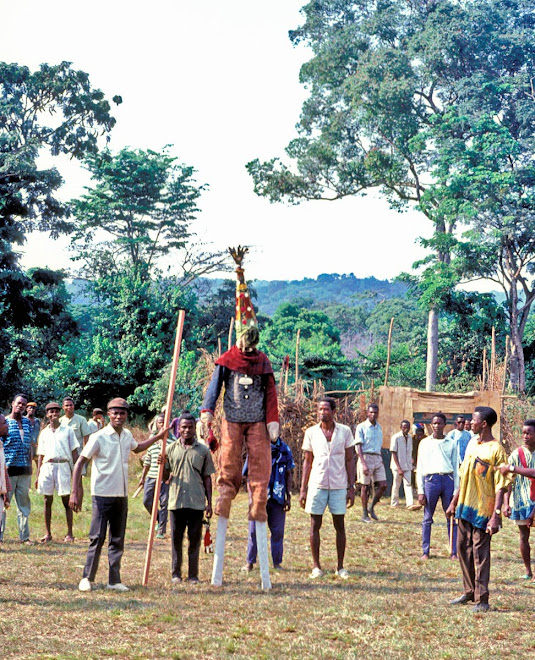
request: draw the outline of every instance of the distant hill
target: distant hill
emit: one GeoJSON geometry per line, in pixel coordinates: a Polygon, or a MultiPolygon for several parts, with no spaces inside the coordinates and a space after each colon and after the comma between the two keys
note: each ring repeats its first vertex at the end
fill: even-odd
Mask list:
{"type": "MultiPolygon", "coordinates": [[[[329,304],[342,303],[348,305],[355,305],[362,304],[369,297],[374,303],[381,299],[404,295],[407,289],[406,285],[397,281],[393,283],[386,280],[379,280],[374,277],[362,278],[356,278],[353,273],[347,274],[321,274],[316,279],[308,278],[301,280],[257,280],[250,282],[257,294],[256,306],[258,311],[270,316],[274,313],[278,306],[284,303],[299,300],[305,300],[312,306],[322,306],[329,304]]],[[[223,279],[208,279],[202,278],[196,286],[201,296],[216,291],[222,283],[223,279]]]]}

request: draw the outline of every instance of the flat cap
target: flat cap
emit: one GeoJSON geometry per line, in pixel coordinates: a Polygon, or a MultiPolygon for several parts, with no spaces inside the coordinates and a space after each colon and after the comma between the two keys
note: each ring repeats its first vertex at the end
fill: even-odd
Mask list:
{"type": "Polygon", "coordinates": [[[115,397],[117,398],[114,398],[108,402],[107,409],[109,410],[113,408],[120,408],[122,409],[129,410],[129,405],[125,399],[120,397],[115,397]]]}
{"type": "Polygon", "coordinates": [[[53,401],[50,401],[45,407],[45,412],[46,412],[51,409],[57,409],[61,410],[62,406],[58,403],[53,401]]]}
{"type": "Polygon", "coordinates": [[[100,408],[94,408],[92,412],[93,415],[98,414],[104,414],[104,411],[100,408]]]}

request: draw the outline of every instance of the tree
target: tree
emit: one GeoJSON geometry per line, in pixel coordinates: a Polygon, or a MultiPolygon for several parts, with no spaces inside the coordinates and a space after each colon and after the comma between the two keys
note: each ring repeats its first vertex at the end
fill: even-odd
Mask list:
{"type": "Polygon", "coordinates": [[[303,379],[337,380],[341,377],[349,380],[355,371],[350,362],[346,360],[341,351],[339,332],[334,327],[328,316],[322,311],[307,309],[293,302],[283,304],[276,310],[271,323],[266,324],[261,330],[261,347],[268,355],[276,370],[287,354],[294,363],[295,356],[297,330],[300,329],[299,361],[299,374],[303,379]]]}
{"type": "Polygon", "coordinates": [[[124,259],[141,277],[148,277],[158,258],[185,247],[190,236],[189,225],[199,212],[197,201],[206,185],[197,186],[193,180],[194,171],[192,167],[178,164],[166,149],[160,153],[150,150],[123,149],[116,156],[107,151],[89,155],[84,162],[96,184],[94,188],[87,188],[87,193],[71,203],[77,223],[73,238],[82,245],[81,258],[92,266],[97,254],[100,261],[108,259],[117,265],[124,259]],[[112,236],[111,241],[95,245],[95,235],[102,231],[112,236]]]}
{"type": "MultiPolygon", "coordinates": [[[[471,132],[464,133],[459,123],[450,121],[453,115],[478,117],[478,102],[483,100],[488,88],[522,71],[520,91],[531,74],[533,10],[527,0],[469,2],[414,0],[361,1],[341,0],[334,2],[309,2],[302,10],[306,22],[289,35],[294,44],[305,43],[314,55],[301,69],[301,80],[310,90],[297,128],[299,135],[286,149],[291,167],[276,158],[262,163],[257,158],[246,165],[258,193],[273,201],[334,200],[378,188],[394,209],[403,210],[410,204],[433,222],[433,237],[422,243],[432,250],[421,280],[422,291],[430,284],[428,346],[426,387],[434,390],[438,360],[438,313],[453,285],[460,280],[458,270],[450,268],[459,211],[457,190],[441,177],[441,161],[448,151],[450,173],[464,154],[450,148],[453,142],[460,148],[472,139],[471,132]]],[[[505,103],[496,114],[508,109],[505,103]]]]}
{"type": "MultiPolygon", "coordinates": [[[[80,158],[97,150],[99,136],[109,133],[116,121],[110,114],[110,105],[100,90],[92,88],[86,73],[72,69],[70,63],[64,62],[56,66],[42,65],[33,73],[26,67],[15,64],[0,63],[0,325],[0,380],[6,388],[19,382],[22,376],[20,369],[21,361],[6,357],[13,354],[9,328],[29,328],[32,324],[44,330],[54,327],[55,320],[53,316],[37,319],[34,315],[36,300],[24,293],[32,284],[32,279],[21,272],[17,264],[18,257],[12,246],[23,244],[28,233],[36,229],[47,231],[54,237],[71,230],[68,208],[55,195],[63,181],[56,168],[40,168],[37,157],[47,152],[53,156],[65,154],[75,158],[80,158]]],[[[120,103],[118,95],[113,101],[120,103]]]]}

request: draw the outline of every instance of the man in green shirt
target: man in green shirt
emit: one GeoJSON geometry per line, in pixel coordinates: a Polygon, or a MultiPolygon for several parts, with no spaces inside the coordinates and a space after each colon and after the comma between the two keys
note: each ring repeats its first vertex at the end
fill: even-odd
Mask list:
{"type": "Polygon", "coordinates": [[[204,513],[208,519],[212,514],[212,483],[211,476],[215,471],[209,448],[198,441],[195,434],[196,420],[190,413],[184,412],[179,419],[179,439],[166,447],[167,461],[166,467],[170,470],[169,505],[172,545],[172,585],[182,582],[182,546],[185,530],[188,529],[188,582],[198,583],[199,554],[202,536],[202,523],[204,513]]]}

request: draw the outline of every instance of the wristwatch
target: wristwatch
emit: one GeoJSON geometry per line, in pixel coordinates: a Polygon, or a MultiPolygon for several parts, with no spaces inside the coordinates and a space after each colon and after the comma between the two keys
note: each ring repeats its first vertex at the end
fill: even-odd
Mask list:
{"type": "Polygon", "coordinates": [[[509,467],[509,471],[512,473],[516,472],[515,471],[515,465],[510,464],[509,467]]]}
{"type": "Polygon", "coordinates": [[[501,516],[502,512],[501,513],[501,509],[496,509],[495,512],[495,514],[501,516]]]}

